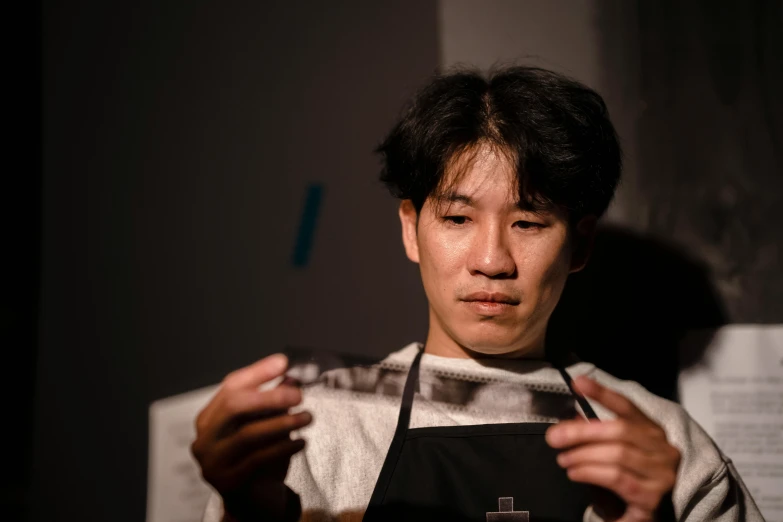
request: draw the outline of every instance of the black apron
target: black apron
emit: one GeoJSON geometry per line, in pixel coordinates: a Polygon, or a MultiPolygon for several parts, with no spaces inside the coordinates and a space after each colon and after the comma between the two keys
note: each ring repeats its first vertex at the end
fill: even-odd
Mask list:
{"type": "MultiPolygon", "coordinates": [[[[595,487],[570,481],[565,470],[556,463],[557,451],[546,443],[544,434],[551,423],[517,423],[415,428],[409,429],[414,392],[417,388],[422,348],[413,361],[406,380],[397,427],[363,521],[428,522],[438,521],[465,522],[539,522],[582,521],[585,510],[594,500],[595,487]]],[[[598,418],[584,399],[574,393],[569,376],[562,367],[558,367],[571,392],[589,418],[598,418]]]]}

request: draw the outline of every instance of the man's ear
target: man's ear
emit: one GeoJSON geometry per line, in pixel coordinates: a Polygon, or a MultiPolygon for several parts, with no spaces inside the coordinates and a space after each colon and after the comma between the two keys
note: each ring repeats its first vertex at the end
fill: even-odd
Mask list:
{"type": "Polygon", "coordinates": [[[401,202],[398,210],[402,231],[402,237],[407,257],[415,263],[419,263],[419,255],[417,237],[417,230],[418,214],[411,200],[407,199],[401,202]]]}
{"type": "Polygon", "coordinates": [[[591,214],[582,218],[574,228],[573,232],[571,262],[570,273],[581,271],[585,267],[593,249],[597,228],[597,218],[591,214]]]}

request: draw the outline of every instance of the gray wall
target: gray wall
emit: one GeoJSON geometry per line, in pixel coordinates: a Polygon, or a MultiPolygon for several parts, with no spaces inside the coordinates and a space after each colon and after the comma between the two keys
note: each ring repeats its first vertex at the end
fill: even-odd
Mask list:
{"type": "Polygon", "coordinates": [[[707,263],[732,323],[783,323],[783,214],[780,209],[783,192],[783,1],[755,1],[747,2],[691,3],[639,3],[640,98],[644,103],[639,115],[639,194],[636,220],[653,234],[671,240],[707,263]]]}
{"type": "Polygon", "coordinates": [[[33,492],[34,520],[137,521],[144,518],[147,446],[147,407],[152,400],[217,382],[227,372],[283,347],[286,343],[382,354],[424,336],[426,325],[425,305],[416,270],[403,256],[394,202],[375,181],[379,165],[371,152],[412,90],[437,68],[435,2],[244,3],[231,6],[188,2],[115,3],[94,2],[52,2],[44,7],[44,125],[43,262],[33,492]],[[326,186],[308,267],[292,268],[291,257],[307,185],[321,182],[326,186]]]}

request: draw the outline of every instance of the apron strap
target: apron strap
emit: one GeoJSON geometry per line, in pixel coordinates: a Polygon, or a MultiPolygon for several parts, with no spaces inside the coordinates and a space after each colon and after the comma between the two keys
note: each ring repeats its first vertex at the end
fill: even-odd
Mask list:
{"type": "Polygon", "coordinates": [[[398,459],[403,447],[409,427],[414,394],[418,386],[420,362],[425,349],[421,346],[412,363],[406,381],[402,397],[402,401],[395,433],[368,506],[364,518],[376,508],[380,506],[384,498],[395,468],[398,459]]]}
{"type": "Polygon", "coordinates": [[[575,391],[572,378],[566,370],[566,353],[560,350],[545,349],[545,358],[560,374],[567,386],[571,394],[581,408],[587,420],[600,420],[596,413],[586,399],[575,391]]]}
{"type": "Polygon", "coordinates": [[[582,409],[588,420],[599,420],[599,418],[586,399],[575,391],[573,385],[573,381],[563,366],[558,365],[556,367],[566,383],[572,395],[582,409]]]}

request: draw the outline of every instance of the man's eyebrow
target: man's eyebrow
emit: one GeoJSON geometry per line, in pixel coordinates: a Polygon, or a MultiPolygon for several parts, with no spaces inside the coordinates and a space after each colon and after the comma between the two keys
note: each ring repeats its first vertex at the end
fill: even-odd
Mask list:
{"type": "Polygon", "coordinates": [[[514,207],[520,210],[528,212],[539,213],[547,209],[541,208],[536,206],[533,202],[520,200],[515,203],[514,207]]]}
{"type": "MultiPolygon", "coordinates": [[[[510,208],[526,212],[530,212],[543,215],[547,213],[551,210],[548,205],[536,205],[533,201],[519,200],[512,204],[510,208]]],[[[478,205],[475,200],[469,196],[458,192],[451,192],[437,197],[441,202],[452,203],[459,203],[474,208],[478,205]]]]}
{"type": "Polygon", "coordinates": [[[444,195],[439,198],[442,202],[459,203],[463,204],[468,206],[475,207],[475,203],[473,199],[466,195],[459,193],[453,192],[444,195]]]}

